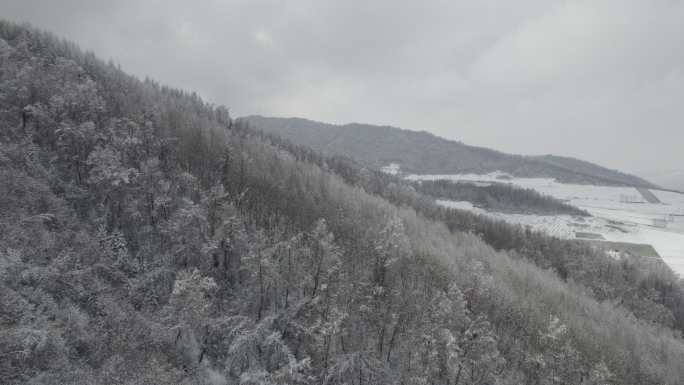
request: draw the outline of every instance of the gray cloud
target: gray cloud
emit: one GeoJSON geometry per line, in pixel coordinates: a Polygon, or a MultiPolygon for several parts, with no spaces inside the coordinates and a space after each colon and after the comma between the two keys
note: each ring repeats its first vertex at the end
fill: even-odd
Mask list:
{"type": "Polygon", "coordinates": [[[631,172],[684,168],[684,4],[677,0],[606,0],[436,1],[428,2],[385,0],[293,1],[265,0],[201,1],[74,1],[1,0],[0,16],[17,21],[26,21],[75,41],[104,58],[118,61],[124,70],[140,76],[149,76],[167,84],[197,91],[210,101],[228,105],[236,115],[261,114],[279,116],[298,116],[338,123],[356,121],[427,130],[446,137],[511,152],[528,154],[551,153],[574,156],[631,172]]]}

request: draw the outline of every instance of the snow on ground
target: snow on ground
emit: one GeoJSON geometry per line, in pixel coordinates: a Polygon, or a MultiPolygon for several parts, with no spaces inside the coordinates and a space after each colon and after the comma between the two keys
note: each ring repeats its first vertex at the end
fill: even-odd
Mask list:
{"type": "Polygon", "coordinates": [[[549,235],[564,239],[572,239],[575,235],[575,231],[583,231],[584,229],[578,227],[578,225],[571,216],[566,215],[558,216],[545,216],[521,214],[513,214],[493,213],[493,212],[486,215],[497,219],[531,228],[533,230],[547,233],[549,235]]]}
{"type": "Polygon", "coordinates": [[[380,171],[389,174],[394,175],[398,175],[400,172],[400,164],[398,163],[389,163],[388,165],[381,168],[380,171]]]}
{"type": "Polygon", "coordinates": [[[442,179],[482,183],[508,183],[520,187],[533,189],[543,194],[552,196],[589,212],[593,217],[582,220],[568,215],[546,216],[496,213],[487,211],[474,206],[469,202],[437,201],[442,205],[471,211],[505,221],[530,227],[560,238],[571,239],[577,236],[576,232],[597,234],[609,241],[652,245],[665,262],[676,272],[684,278],[684,194],[666,191],[651,190],[663,203],[648,203],[635,188],[606,186],[564,184],[548,178],[515,178],[500,171],[484,175],[470,174],[448,175],[409,175],[406,179],[417,180],[431,180],[442,179]]]}
{"type": "Polygon", "coordinates": [[[680,208],[684,208],[684,194],[668,191],[655,190],[651,190],[664,204],[669,205],[678,205],[680,208]]]}
{"type": "Polygon", "coordinates": [[[479,214],[486,213],[486,211],[476,207],[470,202],[466,201],[461,201],[441,200],[437,200],[436,203],[445,207],[464,210],[471,211],[479,214]]]}
{"type": "Polygon", "coordinates": [[[626,233],[616,232],[606,237],[607,240],[619,242],[649,244],[653,246],[664,261],[667,264],[682,277],[684,277],[684,233],[640,226],[633,232],[626,233]]]}

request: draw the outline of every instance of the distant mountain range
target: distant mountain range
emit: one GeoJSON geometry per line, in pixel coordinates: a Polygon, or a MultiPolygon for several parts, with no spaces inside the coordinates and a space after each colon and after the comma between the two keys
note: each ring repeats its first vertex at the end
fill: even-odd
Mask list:
{"type": "Polygon", "coordinates": [[[455,141],[445,139],[426,132],[413,131],[393,127],[353,123],[344,125],[335,125],[299,118],[280,118],[257,116],[249,116],[242,119],[255,127],[269,133],[276,134],[297,144],[305,145],[324,153],[342,155],[352,158],[370,167],[380,168],[391,163],[400,163],[402,172],[420,174],[488,173],[499,170],[520,177],[547,177],[554,178],[560,182],[605,185],[620,185],[646,187],[657,187],[643,178],[613,170],[588,162],[573,158],[550,155],[536,156],[513,155],[486,148],[471,146],[455,141]]]}

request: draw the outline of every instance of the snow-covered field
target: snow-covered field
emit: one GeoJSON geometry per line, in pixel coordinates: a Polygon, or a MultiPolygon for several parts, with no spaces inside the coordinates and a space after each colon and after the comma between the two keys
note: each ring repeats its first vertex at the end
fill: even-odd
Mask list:
{"type": "Polygon", "coordinates": [[[408,175],[407,180],[431,180],[442,179],[483,183],[509,183],[520,187],[533,189],[543,194],[552,196],[589,212],[593,217],[582,219],[566,215],[548,216],[494,213],[478,208],[467,202],[437,201],[443,205],[468,210],[509,222],[528,226],[561,238],[570,239],[577,237],[577,232],[597,234],[609,241],[652,245],[665,262],[680,276],[684,277],[684,194],[657,190],[651,190],[662,203],[648,203],[637,189],[629,187],[621,187],[563,184],[552,179],[540,178],[515,178],[500,172],[483,175],[470,174],[450,175],[408,175]]]}

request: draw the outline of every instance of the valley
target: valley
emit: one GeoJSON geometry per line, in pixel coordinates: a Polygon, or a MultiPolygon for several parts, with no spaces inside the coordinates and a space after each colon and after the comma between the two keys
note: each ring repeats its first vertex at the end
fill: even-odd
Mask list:
{"type": "Polygon", "coordinates": [[[460,199],[451,199],[440,195],[440,191],[422,192],[435,198],[439,205],[463,210],[493,219],[524,226],[560,239],[576,239],[603,246],[611,256],[627,254],[661,259],[679,275],[684,274],[684,194],[668,189],[671,184],[659,186],[636,176],[577,159],[554,155],[532,156],[508,154],[437,137],[428,133],[391,127],[360,124],[333,125],[300,118],[278,118],[249,115],[241,120],[262,130],[298,144],[310,147],[324,154],[341,156],[352,159],[367,167],[410,182],[443,180],[469,184],[485,190],[493,186],[509,186],[533,191],[558,202],[543,202],[537,197],[521,206],[512,195],[513,191],[499,191],[497,197],[507,202],[493,202],[487,192],[469,189],[462,185],[456,188],[456,195],[466,195],[460,199]]]}
{"type": "MultiPolygon", "coordinates": [[[[490,184],[509,184],[521,188],[532,189],[540,193],[557,199],[588,212],[592,216],[523,214],[494,212],[474,205],[470,202],[438,199],[437,203],[444,206],[465,210],[510,223],[521,225],[563,239],[579,239],[603,244],[612,253],[628,252],[642,256],[660,258],[680,276],[684,275],[684,194],[654,189],[627,187],[586,185],[561,183],[551,178],[517,178],[502,172],[494,172],[486,174],[425,175],[409,174],[404,177],[410,181],[443,180],[472,183],[480,186],[490,184]]],[[[392,170],[398,173],[399,165],[394,164],[392,170]]]]}

